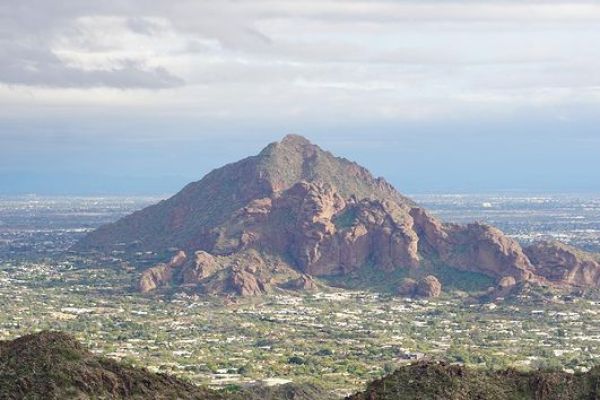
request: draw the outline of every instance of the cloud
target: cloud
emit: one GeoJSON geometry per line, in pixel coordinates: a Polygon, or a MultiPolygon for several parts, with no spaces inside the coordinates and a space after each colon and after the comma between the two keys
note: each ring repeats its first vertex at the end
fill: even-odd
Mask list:
{"type": "MultiPolygon", "coordinates": [[[[119,39],[109,25],[99,26],[97,30],[89,29],[96,20],[94,16],[88,17],[84,9],[74,9],[62,14],[41,5],[39,11],[34,5],[38,2],[26,1],[13,8],[6,3],[0,7],[0,23],[4,28],[0,30],[0,57],[3,61],[0,65],[0,82],[10,85],[18,85],[35,87],[78,88],[106,87],[124,89],[136,88],[151,89],[171,88],[181,86],[185,83],[183,79],[175,75],[163,66],[152,63],[150,58],[146,56],[124,54],[116,56],[110,52],[119,48],[119,39]],[[113,43],[98,38],[110,38],[112,34],[113,43]],[[88,61],[93,57],[97,58],[94,63],[88,61]]],[[[125,25],[131,33],[150,36],[160,33],[161,25],[152,20],[136,17],[120,18],[121,26],[116,26],[118,35],[125,25]]]]}
{"type": "Polygon", "coordinates": [[[188,113],[216,119],[237,116],[268,120],[292,115],[308,118],[340,117],[367,119],[445,116],[478,111],[501,112],[522,107],[581,103],[589,105],[598,104],[600,56],[592,50],[600,40],[600,4],[590,1],[478,1],[298,0],[215,1],[201,0],[144,0],[64,1],[21,0],[16,4],[0,3],[0,56],[4,61],[0,66],[0,83],[17,86],[8,91],[0,87],[0,104],[15,104],[16,99],[32,96],[49,108],[58,100],[62,106],[88,104],[121,111],[123,103],[141,112],[160,109],[170,113],[188,113]],[[152,96],[135,94],[137,89],[165,89],[152,96]],[[85,91],[99,89],[91,100],[85,91]],[[117,95],[111,89],[128,89],[117,95]]]}
{"type": "Polygon", "coordinates": [[[164,68],[160,67],[148,68],[138,64],[135,60],[123,60],[111,69],[94,69],[88,70],[67,65],[66,63],[49,50],[9,44],[5,44],[0,49],[0,59],[5,60],[0,65],[0,78],[4,83],[18,85],[56,87],[70,88],[75,87],[79,88],[92,87],[137,88],[158,89],[179,86],[183,84],[183,80],[171,74],[164,68]]]}

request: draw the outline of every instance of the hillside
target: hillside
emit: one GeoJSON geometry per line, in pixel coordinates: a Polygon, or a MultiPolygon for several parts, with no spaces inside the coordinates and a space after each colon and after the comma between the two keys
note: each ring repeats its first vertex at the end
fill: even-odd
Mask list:
{"type": "Polygon", "coordinates": [[[222,400],[224,396],[165,375],[152,373],[146,370],[127,366],[110,359],[95,356],[72,337],[63,333],[46,331],[41,333],[24,336],[9,342],[0,342],[0,399],[38,399],[42,400],[83,399],[143,399],[222,400]]]}
{"type": "Polygon", "coordinates": [[[595,368],[584,374],[570,374],[562,372],[543,371],[521,372],[515,370],[495,371],[477,370],[455,365],[422,362],[400,368],[390,375],[370,383],[365,391],[349,397],[345,400],[477,400],[481,399],[492,400],[579,400],[600,398],[600,368],[595,368]]]}
{"type": "Polygon", "coordinates": [[[168,375],[152,373],[142,368],[131,367],[107,358],[94,355],[71,336],[61,332],[44,331],[39,333],[24,336],[11,341],[0,342],[0,400],[18,400],[22,399],[39,400],[95,399],[182,400],[309,400],[332,400],[334,396],[316,386],[290,383],[282,386],[268,387],[257,385],[232,391],[217,391],[197,386],[168,375]]]}

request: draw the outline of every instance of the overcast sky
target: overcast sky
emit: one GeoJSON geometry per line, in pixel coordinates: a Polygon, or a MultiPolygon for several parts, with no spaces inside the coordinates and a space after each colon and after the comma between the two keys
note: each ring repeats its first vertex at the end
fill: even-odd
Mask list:
{"type": "Polygon", "coordinates": [[[355,160],[387,178],[403,192],[452,191],[600,191],[600,2],[516,1],[358,1],[346,0],[290,1],[115,0],[0,0],[0,193],[170,193],[219,165],[253,153],[289,132],[299,133],[336,153],[355,160]]]}

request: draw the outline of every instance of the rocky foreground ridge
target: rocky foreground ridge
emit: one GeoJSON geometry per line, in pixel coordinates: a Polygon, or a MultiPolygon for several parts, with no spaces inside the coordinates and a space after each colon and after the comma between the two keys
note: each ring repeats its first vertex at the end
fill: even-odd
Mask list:
{"type": "MultiPolygon", "coordinates": [[[[45,331],[8,341],[0,341],[0,400],[21,400],[115,399],[162,400],[172,399],[191,400],[332,400],[338,397],[314,384],[288,384],[271,387],[256,384],[234,390],[213,390],[182,381],[172,376],[152,373],[145,369],[125,365],[113,360],[94,355],[71,336],[61,332],[45,331]]],[[[346,400],[422,400],[426,399],[463,400],[579,400],[600,398],[600,369],[596,367],[586,373],[572,374],[554,371],[489,371],[430,361],[426,361],[400,367],[393,373],[367,385],[366,390],[346,398],[346,400]]]]}
{"type": "Polygon", "coordinates": [[[90,352],[71,336],[60,332],[45,332],[24,336],[11,341],[0,342],[0,400],[23,399],[43,399],[47,400],[72,399],[175,399],[190,400],[194,399],[219,400],[225,398],[217,394],[167,375],[155,374],[143,369],[126,366],[113,360],[96,356],[90,352]]]}
{"type": "Polygon", "coordinates": [[[497,371],[481,370],[444,363],[421,362],[399,368],[392,374],[370,383],[365,391],[346,398],[346,400],[423,400],[427,399],[448,400],[579,400],[600,398],[600,368],[596,367],[586,373],[576,374],[554,371],[524,371],[510,370],[497,371]]]}
{"type": "Polygon", "coordinates": [[[236,293],[240,295],[259,295],[275,288],[314,289],[319,285],[313,277],[327,277],[333,281],[358,274],[367,268],[374,274],[393,274],[399,271],[416,280],[412,289],[406,277],[395,282],[400,292],[434,296],[440,293],[443,283],[426,271],[434,266],[472,272],[492,278],[503,288],[522,282],[546,285],[596,287],[600,284],[600,263],[598,257],[557,242],[536,244],[525,248],[496,228],[478,223],[463,225],[444,223],[398,192],[382,178],[374,178],[366,169],[345,159],[336,157],[297,135],[288,135],[280,142],[270,144],[257,155],[212,171],[201,180],[190,184],[173,197],[92,232],[74,247],[78,251],[148,250],[160,253],[173,248],[179,249],[171,260],[144,271],[139,282],[139,290],[147,292],[165,287],[182,286],[209,293],[236,293]]]}
{"type": "Polygon", "coordinates": [[[11,341],[0,341],[0,400],[64,400],[71,399],[84,400],[88,399],[179,400],[281,400],[285,399],[304,400],[333,400],[335,396],[319,387],[311,384],[288,384],[272,387],[257,384],[238,389],[234,392],[213,390],[186,382],[169,375],[153,373],[143,368],[129,366],[110,359],[94,355],[73,337],[62,332],[44,331],[38,333],[24,336],[11,341]]]}

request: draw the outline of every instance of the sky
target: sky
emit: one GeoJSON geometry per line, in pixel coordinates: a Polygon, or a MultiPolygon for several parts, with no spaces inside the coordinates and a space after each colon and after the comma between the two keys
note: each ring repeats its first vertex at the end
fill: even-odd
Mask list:
{"type": "Polygon", "coordinates": [[[252,154],[288,133],[300,134],[334,153],[359,162],[406,193],[439,192],[600,192],[600,2],[555,1],[349,0],[206,1],[202,0],[0,0],[0,194],[170,194],[214,168],[252,154]]]}

